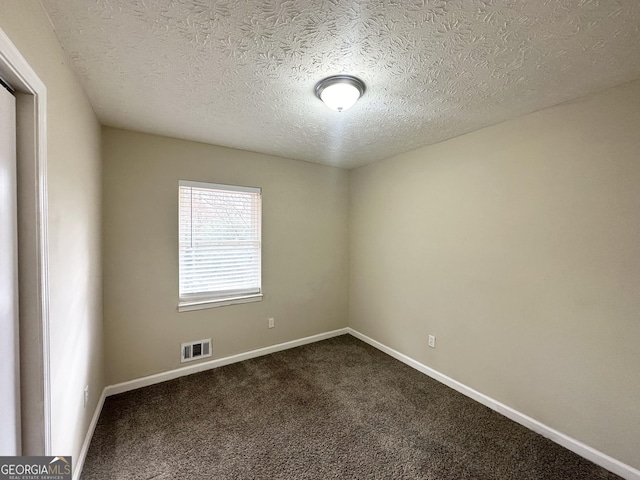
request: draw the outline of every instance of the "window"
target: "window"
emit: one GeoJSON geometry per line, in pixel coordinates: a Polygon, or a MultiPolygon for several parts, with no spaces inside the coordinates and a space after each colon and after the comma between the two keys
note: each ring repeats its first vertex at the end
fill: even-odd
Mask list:
{"type": "Polygon", "coordinates": [[[261,192],[259,188],[179,181],[179,311],[184,311],[261,300],[261,192]]]}

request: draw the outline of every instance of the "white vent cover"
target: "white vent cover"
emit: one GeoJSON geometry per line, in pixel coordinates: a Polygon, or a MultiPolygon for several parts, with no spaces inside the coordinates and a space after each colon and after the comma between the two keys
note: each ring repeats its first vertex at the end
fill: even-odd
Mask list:
{"type": "Polygon", "coordinates": [[[181,362],[185,362],[199,359],[211,356],[211,339],[198,340],[194,342],[184,343],[181,346],[181,362]]]}

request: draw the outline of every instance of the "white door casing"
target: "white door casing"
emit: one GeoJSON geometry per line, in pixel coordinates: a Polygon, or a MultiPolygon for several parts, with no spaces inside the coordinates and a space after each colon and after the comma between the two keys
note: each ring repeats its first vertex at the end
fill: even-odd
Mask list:
{"type": "Polygon", "coordinates": [[[51,455],[51,412],[49,360],[49,309],[47,215],[47,151],[46,128],[47,95],[46,86],[0,27],[0,76],[14,89],[15,103],[17,192],[19,311],[19,342],[21,455],[51,455]]]}

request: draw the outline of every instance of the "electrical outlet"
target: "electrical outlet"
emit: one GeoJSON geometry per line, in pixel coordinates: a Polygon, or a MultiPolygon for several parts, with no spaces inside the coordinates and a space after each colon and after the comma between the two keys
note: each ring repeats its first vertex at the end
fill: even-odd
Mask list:
{"type": "Polygon", "coordinates": [[[275,327],[275,319],[273,318],[269,318],[268,321],[268,328],[270,328],[270,329],[275,327]]]}
{"type": "Polygon", "coordinates": [[[435,348],[436,344],[436,337],[433,335],[429,335],[428,340],[428,346],[432,348],[435,348]]]}
{"type": "Polygon", "coordinates": [[[86,408],[88,403],[89,397],[89,387],[87,384],[84,389],[83,405],[85,409],[86,408]]]}

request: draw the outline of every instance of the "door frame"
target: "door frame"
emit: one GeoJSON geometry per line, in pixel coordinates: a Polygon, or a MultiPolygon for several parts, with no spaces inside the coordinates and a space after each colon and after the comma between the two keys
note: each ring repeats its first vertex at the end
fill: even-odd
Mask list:
{"type": "Polygon", "coordinates": [[[16,105],[18,216],[18,231],[19,311],[22,455],[51,455],[51,414],[49,308],[49,286],[47,220],[48,216],[47,179],[47,141],[46,122],[47,100],[46,86],[0,27],[0,76],[15,89],[16,105]]]}

